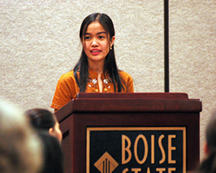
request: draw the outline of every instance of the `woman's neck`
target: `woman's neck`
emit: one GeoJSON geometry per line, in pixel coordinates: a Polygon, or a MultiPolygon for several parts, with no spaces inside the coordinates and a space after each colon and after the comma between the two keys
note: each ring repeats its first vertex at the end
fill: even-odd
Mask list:
{"type": "Polygon", "coordinates": [[[97,72],[98,76],[97,77],[99,88],[99,92],[102,92],[103,90],[103,84],[102,80],[101,75],[103,72],[103,63],[102,63],[96,62],[98,63],[89,63],[89,69],[93,70],[93,71],[97,72]]]}
{"type": "Polygon", "coordinates": [[[99,62],[97,63],[90,63],[89,61],[89,68],[94,71],[98,73],[98,74],[102,74],[103,73],[103,69],[104,63],[99,62]]]}

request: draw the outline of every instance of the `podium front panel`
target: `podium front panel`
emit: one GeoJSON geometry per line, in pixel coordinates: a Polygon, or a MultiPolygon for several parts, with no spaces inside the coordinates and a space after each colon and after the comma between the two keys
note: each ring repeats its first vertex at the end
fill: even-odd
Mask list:
{"type": "MultiPolygon", "coordinates": [[[[84,172],[88,173],[96,171],[100,172],[95,165],[95,160],[91,161],[90,159],[92,154],[94,159],[99,159],[106,152],[118,163],[118,167],[112,171],[113,173],[126,171],[128,169],[127,173],[132,172],[132,168],[140,169],[145,172],[148,167],[152,173],[157,169],[165,168],[167,173],[169,168],[178,171],[182,168],[182,171],[191,170],[195,168],[199,161],[199,114],[195,115],[190,113],[161,113],[160,115],[152,113],[136,113],[132,115],[129,113],[124,113],[102,114],[91,113],[77,114],[73,114],[75,124],[73,124],[74,134],[72,141],[74,148],[72,148],[74,154],[72,157],[73,168],[74,172],[84,172]],[[135,163],[133,168],[133,164],[127,167],[127,164],[122,164],[122,140],[116,139],[117,141],[113,141],[113,146],[110,141],[108,145],[112,149],[102,150],[105,146],[100,144],[99,140],[103,140],[103,138],[98,138],[98,146],[97,143],[97,139],[93,139],[95,142],[93,146],[95,153],[90,152],[91,147],[89,139],[91,141],[89,134],[93,129],[103,134],[103,130],[106,131],[110,130],[122,137],[123,133],[128,139],[125,145],[127,147],[129,141],[131,142],[131,146],[130,150],[132,154],[132,160],[140,161],[140,163],[135,163]],[[148,157],[145,162],[141,161],[144,159],[145,152],[142,147],[140,154],[137,150],[138,159],[135,159],[134,149],[134,145],[146,146],[145,141],[145,137],[149,152],[146,157],[148,157]],[[155,157],[151,158],[152,145],[150,145],[153,135],[155,139],[155,157]],[[113,149],[118,141],[121,142],[118,147],[113,149]],[[114,150],[118,157],[113,156],[111,155],[114,150]],[[148,159],[154,159],[156,161],[152,162],[148,159]],[[161,155],[163,148],[165,154],[161,155]],[[170,157],[168,151],[172,152],[170,157]],[[138,139],[138,144],[134,143],[138,139]],[[90,171],[92,166],[94,171],[90,171]],[[163,134],[163,138],[159,139],[163,134]],[[157,145],[161,145],[161,149],[157,145]],[[161,161],[165,157],[165,161],[161,161]],[[171,159],[170,163],[167,162],[171,159]],[[119,131],[120,134],[116,133],[119,131]],[[169,144],[168,139],[171,143],[169,144]]],[[[108,133],[108,139],[105,140],[116,140],[111,138],[108,133]]],[[[126,159],[129,156],[125,156],[126,159]]]]}

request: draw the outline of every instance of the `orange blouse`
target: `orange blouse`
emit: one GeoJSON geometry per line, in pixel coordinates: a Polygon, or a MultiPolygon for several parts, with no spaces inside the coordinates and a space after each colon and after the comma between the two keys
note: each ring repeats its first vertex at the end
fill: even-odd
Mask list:
{"type": "MultiPolygon", "coordinates": [[[[71,71],[67,73],[62,75],[58,81],[53,99],[51,106],[53,108],[56,110],[60,109],[63,106],[76,97],[79,92],[79,88],[76,82],[74,75],[74,71],[71,71]]],[[[86,92],[90,93],[91,92],[99,92],[99,86],[97,80],[98,76],[97,72],[93,71],[94,70],[89,69],[89,76],[85,93],[86,92]]],[[[122,83],[125,89],[121,92],[134,92],[134,88],[133,81],[132,77],[127,73],[123,71],[119,71],[120,78],[125,82],[122,83]]],[[[114,92],[114,85],[110,77],[105,77],[102,73],[101,76],[103,83],[103,91],[101,92],[105,93],[114,92]]],[[[78,73],[78,78],[79,76],[79,71],[78,73]]]]}

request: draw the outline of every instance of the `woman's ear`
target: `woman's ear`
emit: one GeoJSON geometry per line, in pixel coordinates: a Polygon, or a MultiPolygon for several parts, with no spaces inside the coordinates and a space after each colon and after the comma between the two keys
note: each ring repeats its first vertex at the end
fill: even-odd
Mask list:
{"type": "Polygon", "coordinates": [[[110,41],[110,47],[112,47],[112,45],[113,45],[115,40],[115,36],[113,36],[110,41]]]}
{"type": "Polygon", "coordinates": [[[208,142],[205,142],[204,147],[204,152],[207,156],[209,153],[209,149],[207,143],[208,142]]]}

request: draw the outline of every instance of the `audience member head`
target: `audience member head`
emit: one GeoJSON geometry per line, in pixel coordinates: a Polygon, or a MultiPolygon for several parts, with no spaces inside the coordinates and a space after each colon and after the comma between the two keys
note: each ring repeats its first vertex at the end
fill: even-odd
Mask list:
{"type": "Polygon", "coordinates": [[[208,123],[206,127],[206,134],[205,132],[206,140],[206,146],[205,153],[208,154],[215,151],[216,149],[216,111],[215,111],[210,118],[208,123]]]}
{"type": "Polygon", "coordinates": [[[63,173],[63,155],[60,144],[57,138],[49,134],[48,132],[44,131],[39,131],[38,133],[43,143],[44,165],[43,163],[43,166],[42,171],[39,173],[63,173]]]}
{"type": "Polygon", "coordinates": [[[41,141],[28,123],[27,119],[20,110],[10,103],[0,99],[0,172],[5,173],[39,173],[41,168],[42,160],[43,162],[42,152],[42,148],[41,141]]]}
{"type": "Polygon", "coordinates": [[[210,118],[206,127],[206,131],[205,135],[206,139],[206,142],[204,150],[206,155],[206,157],[201,163],[198,172],[203,173],[215,173],[216,171],[216,111],[215,111],[210,118]]]}
{"type": "Polygon", "coordinates": [[[31,125],[37,130],[43,130],[49,132],[49,134],[55,137],[61,142],[62,138],[62,133],[59,127],[59,124],[54,114],[49,111],[50,110],[36,108],[34,109],[30,109],[25,112],[25,115],[29,118],[30,122],[31,125]]]}

